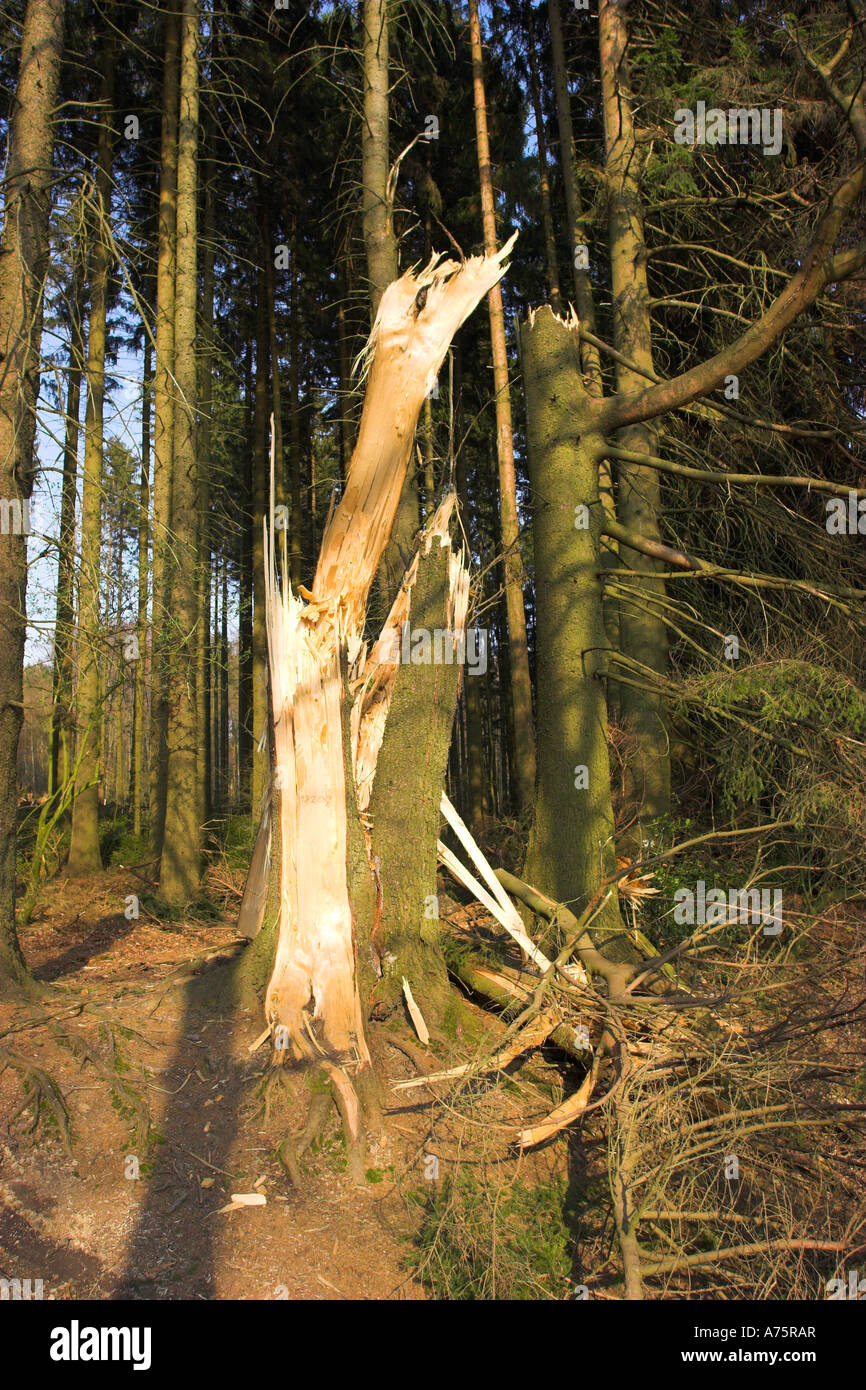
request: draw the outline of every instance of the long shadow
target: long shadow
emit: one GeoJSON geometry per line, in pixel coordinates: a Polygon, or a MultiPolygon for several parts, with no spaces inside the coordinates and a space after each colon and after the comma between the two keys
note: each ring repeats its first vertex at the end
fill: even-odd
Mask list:
{"type": "MultiPolygon", "coordinates": [[[[242,1102],[247,1094],[246,1079],[232,1058],[232,1043],[237,1023],[234,1006],[233,974],[222,977],[228,986],[218,1005],[208,1003],[208,992],[199,976],[184,987],[175,1050],[157,1085],[168,1094],[157,1145],[147,1160],[141,1180],[148,1185],[127,1254],[125,1267],[110,1297],[116,1301],[159,1299],[209,1299],[215,1297],[215,1214],[225,1203],[232,1188],[230,1159],[242,1102]]],[[[207,972],[212,977],[222,970],[233,972],[232,964],[207,972]]],[[[163,1003],[161,1013],[171,1010],[170,996],[163,1003]]]]}
{"type": "Polygon", "coordinates": [[[0,1202],[0,1279],[30,1281],[31,1296],[35,1296],[35,1281],[43,1280],[42,1298],[56,1297],[61,1289],[70,1292],[77,1300],[97,1297],[102,1291],[104,1271],[99,1259],[67,1243],[51,1240],[31,1226],[27,1216],[0,1202]]]}
{"type": "Polygon", "coordinates": [[[100,920],[87,937],[67,947],[62,954],[39,967],[33,973],[37,979],[49,983],[76,972],[95,957],[107,952],[117,943],[132,933],[138,923],[129,920],[121,913],[108,916],[100,920]]]}

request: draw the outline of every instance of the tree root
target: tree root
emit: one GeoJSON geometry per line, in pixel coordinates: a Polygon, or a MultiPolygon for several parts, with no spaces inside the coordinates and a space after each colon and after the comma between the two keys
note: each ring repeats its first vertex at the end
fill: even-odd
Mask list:
{"type": "Polygon", "coordinates": [[[8,1125],[29,1107],[33,1107],[33,1120],[27,1132],[32,1133],[38,1127],[43,1103],[56,1124],[66,1152],[72,1156],[71,1133],[71,1116],[60,1088],[49,1073],[14,1051],[0,1047],[0,1068],[8,1066],[21,1073],[25,1096],[24,1100],[9,1118],[8,1125]]]}
{"type": "Polygon", "coordinates": [[[142,1094],[122,1076],[120,1059],[112,1025],[105,1024],[102,1032],[107,1044],[109,1056],[107,1061],[83,1038],[73,1033],[55,1027],[50,1030],[56,1042],[67,1049],[80,1061],[81,1065],[90,1064],[105,1083],[114,1098],[113,1103],[118,1112],[131,1126],[131,1144],[144,1156],[149,1151],[152,1126],[152,1116],[148,1105],[142,1094]]]}

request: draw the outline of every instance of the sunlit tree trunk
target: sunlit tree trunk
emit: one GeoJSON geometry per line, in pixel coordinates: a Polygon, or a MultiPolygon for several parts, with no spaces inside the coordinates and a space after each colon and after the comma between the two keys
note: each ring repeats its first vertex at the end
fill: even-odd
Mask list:
{"type": "Polygon", "coordinates": [[[254,426],[252,461],[252,539],[254,604],[252,631],[252,747],[251,814],[257,824],[261,812],[269,770],[267,723],[268,719],[268,681],[265,612],[265,576],[262,520],[266,512],[267,498],[269,340],[267,326],[265,257],[273,253],[260,236],[256,300],[254,426]]]}
{"type": "Polygon", "coordinates": [[[175,309],[175,375],[178,397],[175,414],[175,438],[172,492],[172,552],[168,567],[172,634],[167,735],[168,754],[165,835],[160,865],[160,893],[169,903],[188,904],[198,893],[201,863],[201,836],[196,705],[197,651],[200,642],[198,588],[198,486],[196,450],[197,370],[196,364],[197,260],[198,72],[199,0],[182,0],[177,179],[177,239],[175,309]]]}
{"type": "Polygon", "coordinates": [[[105,40],[101,94],[104,105],[101,111],[97,147],[97,170],[93,198],[91,245],[90,304],[86,377],[85,437],[81,519],[81,539],[76,646],[78,673],[75,696],[77,773],[68,866],[69,874],[81,874],[102,868],[98,831],[100,722],[104,714],[100,698],[100,592],[102,491],[103,487],[105,366],[108,300],[111,253],[107,237],[112,193],[113,105],[115,50],[110,34],[105,40]]]}
{"type": "Polygon", "coordinates": [[[557,314],[562,312],[562,302],[548,167],[547,145],[536,49],[536,38],[532,4],[527,1],[525,11],[529,72],[529,91],[533,112],[536,138],[543,225],[544,229],[547,278],[551,304],[557,314]]]}
{"type": "MultiPolygon", "coordinates": [[[[636,142],[626,62],[627,24],[622,6],[602,0],[599,17],[599,35],[608,199],[608,232],[615,347],[644,372],[654,377],[651,318],[640,179],[644,158],[636,142]]],[[[664,815],[670,808],[670,768],[669,739],[662,697],[646,688],[622,683],[618,692],[621,712],[637,745],[627,764],[630,798],[642,820],[664,815]]],[[[644,604],[641,596],[664,599],[664,580],[654,577],[662,565],[647,555],[625,547],[619,552],[622,565],[647,577],[629,581],[639,587],[636,602],[619,599],[619,643],[622,654],[651,672],[666,673],[668,648],[666,626],[658,615],[658,603],[644,604]]],[[[658,541],[661,505],[660,474],[656,469],[621,460],[618,467],[617,520],[648,541],[658,541]]],[[[623,428],[616,437],[620,448],[658,455],[658,429],[652,421],[623,428]]],[[[617,362],[616,389],[622,395],[642,392],[648,378],[617,362]]]]}
{"type": "Polygon", "coordinates": [[[168,596],[166,588],[171,540],[171,495],[175,430],[175,275],[177,220],[177,133],[179,102],[179,57],[180,27],[175,4],[171,3],[166,14],[162,106],[159,208],[157,240],[157,306],[155,338],[153,507],[152,560],[150,796],[150,827],[151,853],[158,864],[161,855],[165,829],[167,760],[167,667],[170,636],[168,596]]]}
{"type": "Polygon", "coordinates": [[[148,559],[150,490],[152,369],[152,344],[147,333],[144,342],[142,404],[141,462],[139,489],[137,633],[138,654],[135,670],[132,754],[132,784],[133,830],[137,837],[141,832],[145,785],[146,758],[145,753],[147,676],[148,672],[147,633],[148,601],[148,559]]]}
{"type": "MultiPolygon", "coordinates": [[[[531,808],[535,791],[536,762],[531,689],[523,592],[524,572],[520,547],[510,390],[501,289],[497,283],[491,290],[488,299],[496,400],[496,432],[499,481],[501,534],[504,553],[505,589],[511,674],[511,698],[515,748],[515,790],[521,808],[531,808]]],[[[486,255],[495,254],[497,244],[494,199],[483,75],[482,43],[477,0],[470,0],[469,7],[477,148],[486,255]]]]}
{"type": "Polygon", "coordinates": [[[84,369],[84,320],[86,277],[86,249],[77,238],[74,250],[75,262],[70,310],[70,341],[67,385],[59,541],[52,684],[53,705],[52,712],[49,791],[54,795],[68,781],[73,767],[74,723],[72,705],[74,627],[75,533],[81,388],[84,369]]]}
{"type": "Polygon", "coordinates": [[[252,732],[253,612],[253,548],[254,544],[253,495],[253,395],[252,344],[248,342],[245,363],[245,444],[243,470],[243,501],[239,545],[238,675],[237,688],[237,722],[235,753],[238,772],[238,800],[243,811],[250,809],[253,754],[252,732]]]}
{"type": "MultiPolygon", "coordinates": [[[[210,820],[212,791],[211,683],[212,661],[210,611],[211,603],[211,511],[210,507],[213,394],[214,317],[214,250],[213,163],[210,154],[202,160],[203,204],[201,244],[202,274],[201,319],[201,345],[199,355],[199,415],[197,445],[198,482],[199,563],[198,567],[199,639],[197,650],[197,716],[199,759],[199,819],[202,826],[210,820]]],[[[204,137],[209,148],[212,139],[209,129],[204,137]]]]}
{"type": "MultiPolygon", "coordinates": [[[[29,0],[24,16],[17,85],[9,121],[4,187],[4,219],[0,258],[0,496],[20,509],[31,497],[34,475],[35,408],[38,396],[43,291],[48,260],[48,227],[52,185],[53,121],[61,56],[65,8],[63,0],[29,0]]],[[[23,671],[26,622],[27,540],[23,527],[0,537],[0,989],[29,983],[15,928],[17,781],[17,750],[23,714],[23,671]]]]}
{"type": "MultiPolygon", "coordinates": [[[[522,361],[527,396],[528,442],[534,512],[533,523],[536,582],[539,775],[536,808],[524,877],[560,902],[581,910],[602,880],[616,869],[603,673],[605,669],[601,571],[602,510],[599,505],[598,470],[604,442],[590,413],[590,398],[581,378],[579,326],[556,317],[547,306],[532,314],[522,330],[522,361]],[[587,526],[574,525],[576,502],[587,507],[587,526]]],[[[622,930],[615,890],[594,925],[603,933],[622,930]]]]}
{"type": "MultiPolygon", "coordinates": [[[[375,321],[383,291],[398,275],[397,247],[387,189],[390,166],[389,139],[389,35],[388,0],[363,0],[363,117],[362,146],[362,221],[370,296],[371,322],[375,321]]],[[[420,522],[420,505],[414,466],[410,466],[378,579],[380,615],[383,619],[399,588],[420,522]]]]}

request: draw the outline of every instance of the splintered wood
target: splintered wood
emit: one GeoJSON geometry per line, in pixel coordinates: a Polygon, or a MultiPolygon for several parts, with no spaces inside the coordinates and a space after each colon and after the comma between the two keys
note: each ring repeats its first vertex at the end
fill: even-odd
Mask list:
{"type": "MultiPolygon", "coordinates": [[[[285,1030],[286,1052],[297,1057],[325,1054],[345,1064],[369,1065],[355,970],[355,944],[347,875],[347,815],[356,814],[355,789],[347,788],[344,757],[347,686],[354,696],[349,727],[360,811],[367,807],[398,662],[401,624],[409,618],[417,555],[380,637],[368,655],[362,637],[369,590],[386,547],[405,480],[419,414],[455,332],[506,269],[514,237],[494,256],[473,258],[461,264],[435,257],[417,274],[408,272],[385,290],[363,362],[368,380],[361,424],[342,499],[328,517],[309,601],[291,591],[284,554],[278,574],[273,519],[273,463],[271,519],[264,518],[266,570],[265,603],[272,699],[275,774],[280,795],[281,893],[275,962],[265,998],[268,1025],[285,1030]]],[[[469,580],[460,557],[452,554],[449,624],[455,635],[465,627],[469,580]]],[[[421,543],[447,545],[453,497],[441,506],[421,543]]]]}

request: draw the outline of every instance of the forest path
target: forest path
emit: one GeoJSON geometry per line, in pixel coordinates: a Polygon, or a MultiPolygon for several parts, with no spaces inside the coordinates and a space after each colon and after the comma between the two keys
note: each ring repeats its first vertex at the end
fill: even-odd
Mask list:
{"type": "MultiPolygon", "coordinates": [[[[114,868],[89,880],[57,880],[21,939],[30,967],[57,990],[38,1009],[20,1004],[0,1008],[0,1044],[50,1074],[68,1105],[73,1152],[65,1151],[59,1126],[51,1120],[27,1135],[32,1110],[14,1118],[23,1098],[21,1071],[7,1066],[0,1079],[0,1278],[43,1279],[45,1298],[150,1299],[419,1299],[425,1292],[407,1267],[412,1225],[404,1194],[423,1185],[424,1106],[389,1116],[363,1189],[349,1183],[341,1127],[333,1107],[315,1151],[303,1157],[304,1186],[293,1188],[275,1152],[281,1136],[302,1127],[304,1116],[282,1086],[272,1091],[266,1117],[260,1092],[271,1065],[267,1047],[250,1052],[262,1019],[222,1015],[192,1003],[185,987],[171,988],[170,975],[197,953],[220,950],[234,935],[230,920],[174,927],[151,919],[141,907],[138,921],[124,917],[131,873],[114,868]],[[264,1194],[266,1204],[223,1212],[233,1192],[264,1194]]],[[[395,1079],[416,1073],[396,1048],[384,1048],[395,1079]]]]}

